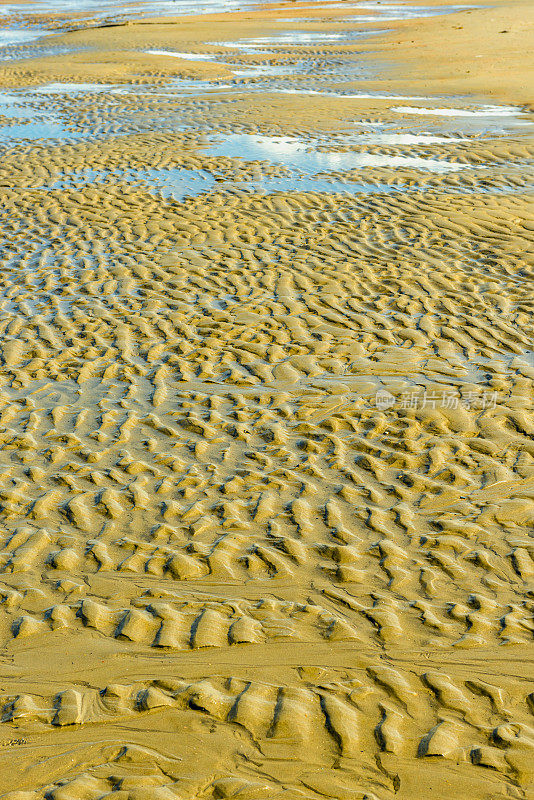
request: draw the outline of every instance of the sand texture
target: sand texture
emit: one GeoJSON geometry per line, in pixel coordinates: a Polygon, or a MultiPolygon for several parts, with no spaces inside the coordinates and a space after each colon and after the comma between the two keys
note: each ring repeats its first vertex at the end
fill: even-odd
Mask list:
{"type": "Polygon", "coordinates": [[[107,17],[7,8],[6,25],[23,20],[52,32],[41,40],[0,45],[0,199],[2,208],[0,265],[0,798],[11,800],[526,800],[534,796],[534,424],[532,114],[528,75],[529,5],[498,3],[494,8],[389,20],[387,10],[347,4],[288,3],[208,15],[107,17]],[[487,64],[498,40],[506,39],[492,71],[487,64]],[[359,14],[378,21],[345,22],[359,14]]]}

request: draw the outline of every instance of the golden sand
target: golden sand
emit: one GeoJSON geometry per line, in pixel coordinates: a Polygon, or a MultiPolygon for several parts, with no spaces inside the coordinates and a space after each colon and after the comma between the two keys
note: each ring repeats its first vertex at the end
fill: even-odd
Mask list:
{"type": "MultiPolygon", "coordinates": [[[[361,26],[391,30],[374,38],[278,47],[273,54],[231,51],[225,64],[147,54],[149,48],[222,55],[224,42],[295,31],[338,32],[346,8],[289,3],[231,14],[134,21],[109,28],[55,15],[53,44],[73,50],[0,62],[0,82],[6,92],[61,81],[133,85],[132,91],[47,95],[46,106],[78,140],[29,140],[4,148],[0,165],[3,240],[0,275],[1,655],[0,797],[10,800],[322,800],[527,800],[534,795],[534,514],[532,244],[534,207],[527,183],[534,149],[524,113],[515,129],[504,115],[481,129],[475,111],[494,101],[529,106],[527,3],[499,3],[490,9],[361,26]],[[327,152],[323,178],[337,183],[330,193],[301,184],[265,194],[260,182],[292,180],[291,163],[238,151],[256,133],[279,148],[305,143],[298,152],[327,152]],[[310,64],[316,95],[268,90],[257,76],[237,81],[235,65],[283,67],[301,59],[310,64]],[[179,199],[156,191],[146,170],[189,171],[211,177],[205,192],[179,199]],[[207,141],[239,134],[235,151],[215,152],[207,141]],[[387,133],[435,135],[412,148],[387,133]],[[431,110],[460,106],[466,113],[453,121],[431,110]],[[181,83],[169,94],[169,80],[208,80],[209,88],[181,83]],[[346,71],[349,58],[370,72],[362,77],[346,71]],[[350,139],[363,130],[369,141],[350,139]]],[[[311,87],[297,71],[284,88],[311,87]]],[[[0,118],[0,136],[15,120],[0,118]]]]}

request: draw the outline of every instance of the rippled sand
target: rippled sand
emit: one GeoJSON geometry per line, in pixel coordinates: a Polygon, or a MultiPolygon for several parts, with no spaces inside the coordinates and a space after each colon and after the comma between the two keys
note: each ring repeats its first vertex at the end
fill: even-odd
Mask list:
{"type": "MultiPolygon", "coordinates": [[[[528,800],[534,793],[534,513],[532,247],[532,120],[522,67],[506,72],[506,48],[496,76],[464,49],[469,78],[440,77],[447,53],[435,52],[427,61],[411,67],[398,37],[423,44],[448,33],[454,53],[458,26],[468,31],[472,49],[481,24],[497,39],[502,18],[523,19],[527,5],[421,17],[353,24],[357,6],[292,4],[258,10],[88,29],[103,19],[35,16],[35,24],[57,32],[37,42],[7,45],[0,66],[0,189],[3,210],[0,261],[0,676],[0,796],[9,800],[322,800],[510,800],[528,800]],[[286,31],[312,32],[317,40],[298,43],[286,31]],[[339,29],[370,35],[331,39],[339,29]]],[[[379,13],[364,3],[362,16],[379,13]]]]}

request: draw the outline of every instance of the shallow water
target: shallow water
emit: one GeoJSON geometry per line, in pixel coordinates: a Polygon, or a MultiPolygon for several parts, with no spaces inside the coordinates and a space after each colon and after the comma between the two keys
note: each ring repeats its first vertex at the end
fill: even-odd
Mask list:
{"type": "Polygon", "coordinates": [[[32,108],[28,104],[27,98],[23,95],[19,93],[0,92],[0,114],[5,117],[12,118],[27,118],[33,116],[34,112],[32,108]]]}
{"type": "Polygon", "coordinates": [[[245,38],[232,41],[214,41],[209,43],[215,46],[239,49],[240,52],[253,54],[258,50],[266,47],[303,46],[331,45],[337,42],[341,43],[366,38],[388,32],[384,30],[377,30],[355,31],[351,29],[346,31],[334,32],[325,32],[285,31],[267,36],[245,38]]]}
{"type": "Polygon", "coordinates": [[[118,16],[141,16],[152,15],[156,16],[169,15],[175,16],[202,13],[216,13],[236,11],[242,8],[255,4],[255,0],[178,0],[148,0],[131,4],[123,3],[119,0],[48,0],[44,2],[32,2],[22,5],[9,5],[3,6],[3,13],[7,15],[21,15],[27,12],[31,14],[68,14],[89,12],[92,19],[111,15],[118,16]]]}
{"type": "MultiPolygon", "coordinates": [[[[237,180],[216,178],[208,169],[194,170],[185,168],[113,169],[100,170],[87,168],[64,174],[55,180],[42,179],[24,188],[46,192],[58,190],[78,190],[88,187],[96,188],[120,186],[127,190],[140,188],[166,201],[182,202],[186,199],[210,194],[215,191],[220,194],[231,196],[236,192],[264,195],[283,194],[299,192],[351,195],[382,194],[395,194],[421,190],[417,185],[410,186],[400,181],[389,183],[379,181],[363,181],[340,177],[331,178],[314,174],[300,167],[289,166],[294,160],[288,160],[288,173],[284,176],[272,176],[260,174],[253,179],[237,180]]],[[[507,194],[514,189],[478,186],[477,191],[489,194],[507,194]]],[[[469,189],[461,185],[441,188],[449,194],[469,194],[469,189]]]]}
{"type": "Polygon", "coordinates": [[[392,101],[393,100],[428,100],[432,98],[417,96],[411,96],[393,95],[376,92],[350,92],[334,91],[327,88],[323,89],[285,87],[275,90],[283,93],[292,94],[297,94],[320,95],[347,100],[348,99],[366,99],[392,101]]]}
{"type": "MultiPolygon", "coordinates": [[[[235,48],[239,51],[230,55],[207,53],[190,53],[167,50],[151,50],[146,52],[156,55],[182,59],[192,61],[218,63],[231,70],[236,79],[243,77],[249,78],[257,77],[269,80],[269,85],[273,91],[292,91],[292,87],[281,86],[279,81],[270,80],[286,76],[313,76],[314,86],[318,80],[331,81],[334,76],[339,77],[343,76],[348,80],[358,77],[362,78],[371,77],[371,71],[368,65],[355,60],[351,61],[336,62],[334,58],[324,58],[320,61],[312,56],[305,59],[291,59],[289,63],[277,64],[255,64],[247,62],[240,63],[231,60],[237,56],[252,54],[263,57],[280,55],[274,52],[267,52],[262,49],[260,53],[253,47],[242,46],[235,48]]],[[[304,88],[295,90],[296,93],[327,93],[331,96],[338,96],[338,93],[304,88]]],[[[248,84],[247,90],[254,91],[255,85],[248,84]]],[[[260,92],[264,88],[256,83],[256,87],[260,92]]],[[[401,97],[397,99],[415,99],[401,97]]]]}
{"type": "Polygon", "coordinates": [[[54,34],[35,23],[33,16],[41,14],[82,14],[87,12],[85,19],[97,20],[104,17],[109,20],[140,17],[149,15],[160,16],[168,15],[175,16],[203,13],[220,13],[236,11],[256,4],[257,0],[148,0],[131,4],[123,3],[118,0],[48,0],[44,2],[37,0],[33,2],[0,6],[0,16],[11,17],[17,20],[17,26],[0,27],[0,60],[9,60],[14,57],[12,53],[2,53],[3,48],[26,44],[54,34]],[[32,17],[28,27],[27,17],[32,17]]]}
{"type": "Polygon", "coordinates": [[[165,169],[86,170],[66,175],[55,181],[46,185],[45,189],[62,189],[75,188],[79,186],[100,184],[111,181],[116,182],[120,181],[132,187],[137,186],[156,189],[161,197],[181,201],[188,197],[194,197],[211,191],[216,183],[213,176],[206,172],[177,168],[165,169]]]}
{"type": "Polygon", "coordinates": [[[70,130],[67,126],[59,122],[47,121],[35,121],[14,125],[0,126],[0,144],[8,143],[13,144],[27,140],[31,141],[50,140],[76,140],[85,138],[88,134],[70,130]]]}
{"type": "Polygon", "coordinates": [[[25,44],[39,39],[43,37],[52,35],[52,32],[45,29],[30,29],[16,28],[0,28],[0,48],[8,47],[8,46],[25,44]]]}
{"type": "Polygon", "coordinates": [[[394,107],[391,110],[397,113],[404,114],[414,114],[434,116],[457,117],[517,117],[522,114],[522,110],[514,106],[492,106],[488,105],[477,109],[443,108],[394,107]]]}
{"type": "Polygon", "coordinates": [[[310,149],[310,142],[292,137],[277,137],[257,136],[249,134],[228,134],[217,136],[207,149],[208,154],[219,156],[226,156],[251,160],[265,160],[271,163],[286,165],[313,174],[326,171],[337,171],[378,167],[402,167],[438,173],[456,172],[464,169],[465,165],[434,159],[411,156],[397,156],[360,152],[324,152],[310,149]]]}
{"type": "Polygon", "coordinates": [[[408,6],[398,5],[394,3],[362,3],[357,5],[358,9],[371,10],[374,12],[374,16],[365,16],[365,20],[363,19],[364,15],[357,15],[343,18],[342,22],[356,22],[360,21],[373,22],[408,20],[443,15],[465,11],[484,7],[480,5],[446,5],[434,7],[432,6],[418,6],[412,5],[408,6]]]}
{"type": "MultiPolygon", "coordinates": [[[[52,83],[30,89],[32,94],[75,94],[98,93],[103,93],[117,88],[117,84],[103,84],[81,83],[52,83]]],[[[1,96],[0,101],[1,104],[1,96]]]]}
{"type": "Polygon", "coordinates": [[[152,55],[173,57],[191,61],[207,61],[214,60],[218,58],[217,54],[208,54],[186,53],[164,50],[148,50],[144,52],[152,55]]]}

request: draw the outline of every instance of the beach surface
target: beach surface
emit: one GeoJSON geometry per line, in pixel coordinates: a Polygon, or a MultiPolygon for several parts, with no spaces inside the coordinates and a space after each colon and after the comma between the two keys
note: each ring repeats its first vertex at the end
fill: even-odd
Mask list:
{"type": "Polygon", "coordinates": [[[532,3],[495,1],[491,6],[356,2],[132,2],[52,0],[52,4],[0,2],[0,361],[0,799],[11,800],[526,800],[534,796],[534,419],[532,3]]]}

